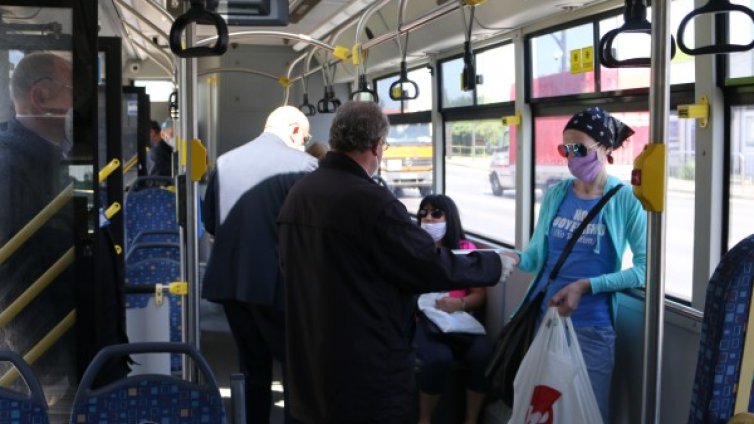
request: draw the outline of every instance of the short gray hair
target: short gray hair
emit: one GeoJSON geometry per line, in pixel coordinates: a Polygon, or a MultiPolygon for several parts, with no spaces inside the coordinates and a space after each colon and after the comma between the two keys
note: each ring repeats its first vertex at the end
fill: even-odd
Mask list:
{"type": "Polygon", "coordinates": [[[379,143],[381,139],[387,136],[389,129],[388,119],[376,103],[370,102],[348,101],[338,108],[330,129],[330,144],[333,150],[340,152],[365,151],[371,149],[379,143]]]}

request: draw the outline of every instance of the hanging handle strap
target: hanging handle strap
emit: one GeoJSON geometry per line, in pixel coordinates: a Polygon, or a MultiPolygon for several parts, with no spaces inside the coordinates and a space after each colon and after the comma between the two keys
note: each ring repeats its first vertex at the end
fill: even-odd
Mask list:
{"type": "Polygon", "coordinates": [[[714,14],[723,13],[740,12],[748,16],[754,23],[754,11],[745,6],[731,3],[729,0],[711,0],[705,5],[692,11],[682,19],[679,25],[678,32],[678,47],[685,53],[689,55],[719,54],[748,51],[754,47],[754,40],[745,45],[735,44],[721,44],[690,48],[685,44],[684,37],[686,27],[691,20],[696,17],[703,14],[714,14]]]}
{"type": "Polygon", "coordinates": [[[366,75],[361,74],[363,75],[359,75],[358,85],[358,89],[356,91],[352,92],[350,96],[351,100],[362,101],[372,101],[378,104],[379,100],[378,93],[374,90],[370,90],[367,82],[366,75]]]}
{"type": "MultiPolygon", "coordinates": [[[[624,15],[624,24],[620,27],[607,32],[600,40],[598,48],[598,53],[601,64],[605,67],[612,68],[651,67],[651,62],[650,57],[643,57],[618,60],[613,53],[613,43],[618,36],[622,34],[644,34],[651,35],[651,25],[647,19],[647,7],[644,0],[626,0],[624,15]]],[[[675,55],[676,51],[675,40],[671,37],[671,60],[675,55]]]]}
{"type": "Polygon", "coordinates": [[[419,94],[419,88],[416,82],[413,81],[408,78],[407,65],[405,61],[402,61],[400,74],[398,79],[392,83],[389,89],[389,95],[391,99],[395,101],[406,100],[413,100],[417,98],[419,94]]]}
{"type": "Polygon", "coordinates": [[[552,270],[549,276],[549,281],[542,291],[544,292],[552,281],[555,280],[565,260],[587,226],[600,211],[603,207],[614,194],[623,187],[623,184],[618,184],[604,195],[596,205],[591,209],[570,238],[552,270]]]}
{"type": "Polygon", "coordinates": [[[169,36],[169,45],[173,53],[182,58],[191,58],[211,56],[219,56],[223,54],[227,51],[229,39],[229,35],[227,25],[225,21],[220,15],[205,8],[203,0],[191,0],[191,8],[184,14],[176,18],[171,28],[169,36]],[[198,47],[183,48],[181,40],[181,36],[185,29],[192,23],[212,25],[216,28],[217,38],[215,45],[211,47],[202,46],[198,47]]]}

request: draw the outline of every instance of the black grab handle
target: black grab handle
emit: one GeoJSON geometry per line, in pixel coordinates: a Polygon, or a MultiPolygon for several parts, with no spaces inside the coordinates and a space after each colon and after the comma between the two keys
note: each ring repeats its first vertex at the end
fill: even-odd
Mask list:
{"type": "MultiPolygon", "coordinates": [[[[612,46],[614,41],[619,35],[631,33],[651,35],[651,25],[647,19],[647,7],[644,0],[626,0],[626,4],[624,14],[624,24],[620,27],[607,32],[600,40],[598,48],[598,55],[602,66],[609,68],[651,67],[651,60],[649,57],[618,60],[613,54],[612,46]]],[[[671,37],[671,59],[675,56],[676,51],[675,40],[671,37]]]]}
{"type": "Polygon", "coordinates": [[[754,48],[754,39],[748,45],[732,44],[725,44],[705,46],[693,48],[689,48],[684,41],[684,35],[686,27],[691,20],[697,16],[711,13],[715,14],[720,13],[740,12],[746,14],[754,23],[754,11],[745,6],[731,3],[729,0],[711,0],[705,5],[692,11],[682,19],[678,29],[678,47],[685,53],[689,55],[718,54],[722,54],[747,51],[754,48]]]}
{"type": "Polygon", "coordinates": [[[313,105],[309,104],[308,93],[304,93],[303,96],[303,100],[302,104],[297,107],[303,112],[305,116],[312,116],[316,115],[316,109],[313,105]]]}
{"type": "Polygon", "coordinates": [[[405,61],[402,61],[400,75],[398,79],[389,86],[389,95],[391,99],[395,101],[410,100],[416,99],[419,95],[419,88],[416,82],[409,80],[407,74],[407,66],[405,61]],[[408,90],[404,88],[407,85],[413,88],[408,90]]]}
{"type": "Polygon", "coordinates": [[[317,104],[317,111],[320,113],[334,113],[341,104],[340,100],[335,97],[334,88],[330,85],[326,85],[324,91],[324,96],[317,104]]]}
{"type": "Polygon", "coordinates": [[[203,0],[191,0],[191,8],[184,14],[176,18],[171,28],[169,36],[169,44],[172,52],[182,58],[191,58],[211,56],[219,56],[223,54],[227,51],[229,40],[228,30],[226,22],[220,15],[205,8],[203,0]],[[217,39],[213,47],[202,46],[183,48],[181,41],[181,35],[187,26],[193,23],[208,25],[214,25],[217,31],[217,39]]]}
{"type": "Polygon", "coordinates": [[[366,75],[359,75],[358,88],[357,90],[351,93],[350,98],[352,100],[363,101],[360,95],[365,94],[370,95],[373,102],[378,103],[379,99],[377,92],[369,89],[367,84],[366,75]]]}

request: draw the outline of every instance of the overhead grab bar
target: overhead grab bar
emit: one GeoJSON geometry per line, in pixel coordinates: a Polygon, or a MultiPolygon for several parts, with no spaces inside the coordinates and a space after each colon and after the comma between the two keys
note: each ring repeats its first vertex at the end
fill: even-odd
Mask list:
{"type": "Polygon", "coordinates": [[[246,68],[235,68],[231,67],[227,68],[223,67],[219,67],[215,68],[211,68],[200,71],[197,75],[200,76],[204,76],[209,74],[222,73],[244,73],[257,75],[265,77],[276,80],[278,79],[278,76],[262,71],[246,68]]]}
{"type": "Polygon", "coordinates": [[[177,18],[171,27],[169,38],[169,44],[172,52],[176,55],[182,58],[191,58],[213,56],[219,56],[223,54],[227,51],[229,41],[229,37],[227,25],[224,19],[218,14],[205,8],[204,0],[191,0],[191,8],[185,13],[177,18]],[[184,48],[182,44],[181,35],[188,26],[193,23],[200,24],[209,24],[214,26],[217,32],[215,45],[211,47],[199,46],[184,48]]]}
{"type": "Polygon", "coordinates": [[[157,32],[157,34],[161,36],[167,40],[169,37],[168,33],[163,30],[149,20],[145,17],[136,9],[124,1],[122,0],[114,0],[117,4],[125,9],[135,16],[138,20],[146,24],[151,28],[157,32]]]}
{"type": "Polygon", "coordinates": [[[745,6],[731,3],[729,0],[710,0],[707,4],[692,11],[682,19],[679,25],[677,36],[679,49],[689,55],[718,54],[723,54],[748,51],[754,48],[754,39],[748,44],[744,45],[727,43],[693,48],[689,48],[684,40],[684,35],[686,27],[692,19],[703,14],[714,14],[723,13],[740,12],[748,16],[754,23],[754,11],[745,6]]]}
{"type": "MultiPolygon", "coordinates": [[[[613,43],[618,36],[622,34],[646,34],[651,36],[651,25],[647,18],[647,9],[646,0],[626,0],[624,12],[624,25],[607,32],[600,40],[598,48],[598,55],[602,66],[609,68],[650,67],[651,63],[650,57],[631,58],[623,60],[619,60],[614,56],[613,43]]],[[[675,56],[676,48],[673,37],[671,35],[670,52],[671,59],[675,56]]]]}
{"type": "MultiPolygon", "coordinates": [[[[331,52],[335,50],[334,47],[320,40],[312,38],[308,35],[292,33],[282,31],[262,30],[251,30],[247,31],[241,31],[230,33],[228,35],[228,39],[233,40],[239,39],[242,40],[260,38],[269,38],[295,40],[302,41],[320,48],[331,52]]],[[[209,44],[218,39],[218,36],[213,36],[196,41],[195,45],[200,46],[209,44]]]]}

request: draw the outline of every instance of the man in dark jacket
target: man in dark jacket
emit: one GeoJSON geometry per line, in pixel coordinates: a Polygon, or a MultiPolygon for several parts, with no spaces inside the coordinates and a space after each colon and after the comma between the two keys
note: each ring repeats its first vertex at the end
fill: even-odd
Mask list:
{"type": "MultiPolygon", "coordinates": [[[[148,166],[148,176],[159,176],[172,177],[172,162],[173,148],[162,138],[162,129],[159,123],[155,121],[150,121],[150,146],[148,166]]],[[[172,121],[164,121],[163,126],[169,125],[172,131],[172,121]]]]}
{"type": "MultiPolygon", "coordinates": [[[[283,303],[283,286],[278,265],[276,219],[285,196],[296,181],[318,166],[315,158],[295,148],[304,145],[309,136],[309,119],[295,107],[283,106],[272,112],[267,119],[264,132],[255,139],[220,156],[217,161],[217,169],[210,175],[203,208],[203,220],[206,230],[216,237],[204,277],[202,296],[211,301],[222,303],[239,352],[240,368],[246,376],[246,400],[248,424],[269,423],[271,406],[271,392],[273,357],[285,364],[285,341],[283,303]]],[[[289,386],[284,382],[287,397],[289,386]]],[[[291,421],[286,415],[286,424],[291,421]]]]}
{"type": "Polygon", "coordinates": [[[320,163],[319,169],[300,180],[289,193],[278,217],[280,259],[286,285],[287,358],[291,405],[294,418],[306,424],[352,423],[404,423],[411,417],[414,364],[412,344],[414,326],[415,294],[494,284],[501,278],[501,260],[497,254],[488,252],[457,256],[445,249],[437,249],[431,237],[412,222],[406,209],[390,192],[369,177],[377,171],[384,150],[389,124],[379,107],[373,103],[348,102],[338,109],[330,130],[330,142],[332,149],[320,163]]]}

